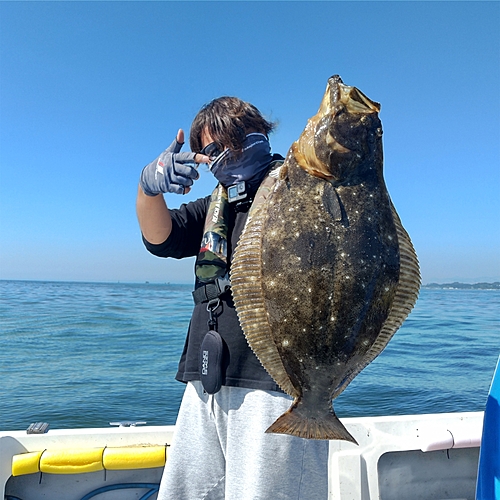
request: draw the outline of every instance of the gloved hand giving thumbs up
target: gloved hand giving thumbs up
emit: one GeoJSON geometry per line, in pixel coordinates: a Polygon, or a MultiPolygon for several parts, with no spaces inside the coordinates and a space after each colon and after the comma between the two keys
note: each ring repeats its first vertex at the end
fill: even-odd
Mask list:
{"type": "Polygon", "coordinates": [[[184,133],[180,129],[176,138],[168,148],[157,158],[143,169],[140,179],[140,184],[143,191],[147,196],[155,196],[161,193],[171,193],[184,194],[190,191],[190,187],[199,176],[198,172],[195,164],[209,161],[209,157],[191,152],[180,152],[184,142],[184,133]]]}

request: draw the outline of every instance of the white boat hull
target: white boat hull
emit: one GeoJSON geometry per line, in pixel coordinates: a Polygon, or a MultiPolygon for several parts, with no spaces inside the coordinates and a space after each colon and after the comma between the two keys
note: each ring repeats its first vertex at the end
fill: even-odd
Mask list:
{"type": "MultiPolygon", "coordinates": [[[[343,441],[331,441],[329,463],[329,500],[441,500],[474,499],[483,417],[483,412],[381,417],[347,418],[341,420],[358,442],[359,446],[343,441]]],[[[26,500],[80,500],[97,488],[125,483],[145,483],[150,485],[159,483],[164,467],[124,470],[103,470],[78,474],[35,473],[24,475],[12,476],[12,457],[28,452],[145,445],[168,445],[172,439],[174,426],[155,427],[127,427],[96,429],[50,430],[45,434],[28,434],[24,431],[0,432],[0,486],[6,498],[26,500]]],[[[111,490],[100,496],[96,495],[96,500],[123,500],[144,498],[152,488],[143,487],[126,490],[111,490]]],[[[157,494],[153,492],[148,498],[155,499],[157,494]]]]}

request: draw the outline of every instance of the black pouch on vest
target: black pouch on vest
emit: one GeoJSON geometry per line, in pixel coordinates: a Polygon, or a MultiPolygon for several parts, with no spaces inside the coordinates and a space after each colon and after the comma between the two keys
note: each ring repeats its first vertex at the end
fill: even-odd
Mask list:
{"type": "Polygon", "coordinates": [[[200,377],[204,390],[209,394],[214,394],[220,390],[222,383],[222,367],[223,345],[223,341],[219,333],[214,330],[210,330],[205,336],[202,342],[200,350],[200,377]]]}

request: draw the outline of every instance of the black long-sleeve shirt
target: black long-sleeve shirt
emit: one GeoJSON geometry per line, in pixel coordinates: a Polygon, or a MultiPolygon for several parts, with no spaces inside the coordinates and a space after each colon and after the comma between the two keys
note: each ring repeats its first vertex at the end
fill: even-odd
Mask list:
{"type": "MultiPolygon", "coordinates": [[[[223,385],[266,390],[280,391],[279,387],[266,371],[248,345],[238,320],[233,300],[230,291],[220,297],[222,305],[216,310],[217,318],[217,329],[226,346],[223,363],[224,368],[223,385]]],[[[151,244],[143,238],[146,248],[154,255],[179,259],[198,255],[203,235],[206,214],[210,203],[210,196],[183,205],[178,209],[169,210],[172,220],[172,231],[168,239],[162,244],[151,244]]],[[[183,352],[180,361],[176,379],[183,382],[200,379],[200,345],[208,329],[207,323],[209,318],[206,303],[199,303],[194,308],[183,352]]],[[[247,211],[236,212],[231,205],[228,227],[228,264],[230,268],[233,253],[247,218],[247,211]]],[[[197,280],[194,287],[203,286],[197,280]]]]}

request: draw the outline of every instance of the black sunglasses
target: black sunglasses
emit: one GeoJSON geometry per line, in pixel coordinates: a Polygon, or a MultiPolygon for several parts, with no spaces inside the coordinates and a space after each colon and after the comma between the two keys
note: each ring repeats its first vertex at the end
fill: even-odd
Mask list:
{"type": "Polygon", "coordinates": [[[212,160],[214,159],[222,153],[224,149],[220,144],[216,142],[212,142],[205,146],[200,152],[200,154],[207,156],[212,160]]]}

